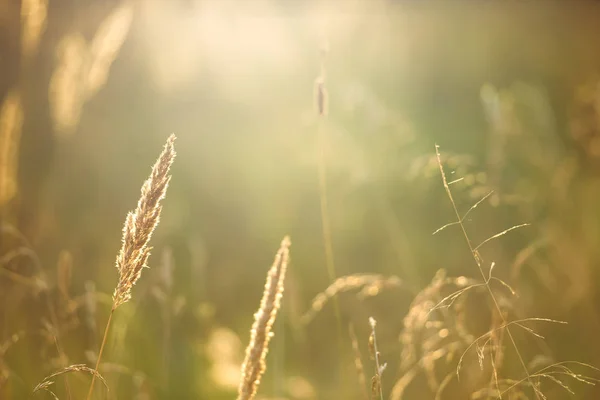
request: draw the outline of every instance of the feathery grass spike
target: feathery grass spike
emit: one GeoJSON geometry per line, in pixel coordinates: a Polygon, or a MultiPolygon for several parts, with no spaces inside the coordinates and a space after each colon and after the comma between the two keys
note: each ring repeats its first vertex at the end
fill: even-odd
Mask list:
{"type": "Polygon", "coordinates": [[[175,135],[171,135],[168,139],[163,151],[154,165],[150,176],[144,183],[141,190],[141,195],[136,210],[128,214],[123,230],[122,248],[117,258],[116,264],[119,274],[119,281],[113,295],[114,309],[131,299],[131,289],[139,278],[142,270],[146,265],[151,249],[148,244],[152,234],[158,223],[162,207],[161,202],[165,196],[170,178],[169,171],[176,154],[174,148],[175,135]]]}
{"type": "MultiPolygon", "coordinates": [[[[162,207],[161,201],[164,199],[170,179],[169,171],[176,154],[174,148],[175,135],[171,134],[167,141],[163,150],[153,167],[150,176],[143,184],[139,201],[136,210],[128,213],[123,231],[122,247],[115,263],[119,274],[119,280],[113,295],[112,309],[108,319],[94,370],[97,373],[114,311],[121,305],[131,299],[131,289],[141,275],[142,270],[146,265],[149,257],[151,248],[148,244],[154,230],[158,224],[162,207]]],[[[87,400],[92,398],[96,375],[94,374],[88,391],[87,400]]]]}
{"type": "Polygon", "coordinates": [[[238,392],[238,400],[252,400],[256,394],[262,376],[266,369],[266,357],[270,340],[273,335],[271,331],[279,308],[284,289],[284,282],[289,256],[290,239],[286,236],[282,242],[273,264],[268,273],[264,290],[259,309],[255,314],[255,320],[251,330],[250,342],[246,350],[246,356],[241,368],[241,379],[238,392]]]}

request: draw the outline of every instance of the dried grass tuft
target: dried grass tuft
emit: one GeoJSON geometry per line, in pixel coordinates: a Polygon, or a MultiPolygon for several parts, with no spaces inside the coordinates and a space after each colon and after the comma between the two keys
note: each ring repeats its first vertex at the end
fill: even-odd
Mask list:
{"type": "Polygon", "coordinates": [[[76,372],[83,372],[88,373],[92,375],[94,379],[96,378],[100,380],[105,387],[107,391],[109,390],[108,386],[104,378],[97,370],[90,368],[84,364],[76,364],[64,368],[45,377],[42,382],[37,385],[33,390],[33,394],[41,390],[48,390],[49,386],[53,385],[53,378],[67,373],[76,372]]]}
{"type": "MultiPolygon", "coordinates": [[[[483,291],[477,287],[477,281],[464,276],[454,277],[447,277],[444,269],[437,272],[431,282],[415,296],[403,321],[404,329],[400,336],[400,342],[402,346],[401,365],[402,377],[395,382],[390,395],[391,400],[398,400],[402,399],[407,388],[420,374],[424,374],[429,387],[435,394],[441,393],[449,382],[438,382],[437,376],[440,370],[446,370],[447,364],[453,360],[458,358],[474,337],[466,325],[467,316],[466,303],[470,296],[468,288],[483,291]],[[445,296],[449,292],[465,294],[461,296],[445,296]]],[[[480,301],[480,295],[473,300],[476,302],[480,301]]]]}

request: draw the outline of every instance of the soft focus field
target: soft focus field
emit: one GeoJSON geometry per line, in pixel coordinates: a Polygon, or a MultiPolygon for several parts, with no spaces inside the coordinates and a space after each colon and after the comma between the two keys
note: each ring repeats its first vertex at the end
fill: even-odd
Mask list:
{"type": "MultiPolygon", "coordinates": [[[[46,377],[70,365],[95,366],[119,276],[115,265],[127,213],[136,207],[141,188],[170,133],[176,133],[176,155],[160,221],[151,240],[152,254],[128,301],[114,312],[99,370],[110,390],[96,381],[93,399],[236,399],[241,366],[270,266],[284,236],[292,238],[283,296],[256,399],[495,399],[599,399],[600,389],[600,307],[600,6],[581,2],[486,2],[206,0],[0,0],[0,399],[53,399],[48,390],[32,391],[46,377]],[[378,374],[372,350],[370,316],[376,321],[377,360],[388,365],[378,374]],[[433,232],[458,220],[439,171],[442,165],[458,213],[466,219],[433,232]],[[326,110],[318,111],[323,96],[326,110]]],[[[52,378],[47,387],[60,399],[85,399],[90,385],[90,371],[74,371],[52,378]]]]}

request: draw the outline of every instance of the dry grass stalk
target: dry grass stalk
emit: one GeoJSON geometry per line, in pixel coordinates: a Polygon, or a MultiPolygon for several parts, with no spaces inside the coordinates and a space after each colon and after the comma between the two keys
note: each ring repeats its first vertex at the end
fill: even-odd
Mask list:
{"type": "Polygon", "coordinates": [[[161,201],[164,199],[170,178],[169,171],[175,156],[174,144],[175,136],[171,135],[168,139],[163,151],[153,167],[150,177],[144,182],[136,210],[128,213],[123,231],[122,247],[116,261],[116,265],[119,272],[119,281],[113,295],[114,303],[114,309],[131,299],[131,289],[139,278],[142,270],[146,265],[151,249],[148,244],[154,230],[157,226],[162,208],[161,201]]]}
{"type": "Polygon", "coordinates": [[[377,274],[354,274],[338,278],[323,291],[316,296],[311,303],[311,307],[301,318],[302,323],[307,324],[314,318],[316,314],[322,310],[325,305],[330,299],[335,298],[338,294],[352,290],[362,288],[358,296],[361,299],[374,296],[380,292],[381,288],[388,287],[399,287],[402,281],[396,276],[387,277],[377,274]]]}
{"type": "MultiPolygon", "coordinates": [[[[474,285],[478,282],[463,276],[457,277],[447,277],[445,270],[439,270],[429,285],[416,295],[403,322],[404,328],[400,338],[402,349],[401,369],[406,371],[418,364],[423,364],[423,356],[443,349],[454,352],[459,349],[464,349],[468,343],[471,343],[474,337],[470,334],[462,322],[465,317],[462,310],[454,310],[451,316],[447,308],[439,307],[440,300],[448,290],[458,289],[458,292],[474,285]]],[[[463,296],[455,299],[455,309],[467,298],[463,296]]]]}
{"type": "Polygon", "coordinates": [[[266,369],[266,357],[270,340],[272,336],[272,329],[280,304],[284,289],[284,281],[289,258],[290,239],[286,236],[283,240],[274,262],[268,273],[263,295],[259,309],[255,315],[255,321],[252,327],[250,342],[246,350],[246,356],[241,368],[241,378],[238,393],[238,400],[252,400],[256,394],[262,376],[266,369]]]}
{"type": "Polygon", "coordinates": [[[107,392],[109,390],[108,386],[105,380],[102,376],[97,370],[89,368],[84,364],[76,364],[64,368],[44,378],[43,381],[34,388],[33,393],[34,393],[40,390],[47,390],[48,387],[54,383],[52,380],[54,378],[61,375],[72,372],[83,372],[91,374],[94,378],[98,378],[103,384],[106,388],[107,392]]]}
{"type": "MultiPolygon", "coordinates": [[[[59,337],[61,330],[56,310],[56,306],[52,298],[47,279],[43,270],[39,259],[28,240],[15,228],[9,225],[2,225],[0,228],[0,233],[6,233],[19,240],[23,244],[0,257],[0,276],[6,276],[15,282],[21,284],[31,287],[35,296],[43,296],[43,303],[47,308],[50,320],[42,322],[49,337],[53,343],[58,354],[59,363],[64,365],[65,368],[68,364],[67,357],[62,348],[59,341],[59,337]],[[19,272],[13,272],[8,265],[18,258],[25,258],[31,260],[31,265],[36,271],[35,275],[30,277],[28,272],[23,271],[26,275],[19,272]]],[[[65,383],[68,395],[70,395],[70,389],[65,376],[65,383]]]]}
{"type": "MultiPolygon", "coordinates": [[[[400,338],[402,349],[401,367],[402,376],[393,386],[390,399],[395,400],[402,399],[406,390],[418,375],[423,374],[431,391],[435,393],[436,399],[441,399],[448,386],[456,375],[456,371],[447,374],[441,382],[438,378],[441,370],[446,371],[451,360],[458,359],[475,340],[471,329],[464,323],[468,320],[467,301],[473,305],[485,300],[486,288],[474,280],[463,276],[455,277],[447,277],[444,270],[439,270],[429,285],[416,295],[404,320],[404,328],[400,338]],[[450,290],[452,295],[446,295],[450,290]]],[[[484,347],[498,357],[502,354],[501,349],[494,350],[490,340],[484,347]]],[[[500,359],[492,360],[496,367],[501,365],[500,359]]],[[[499,324],[492,323],[493,328],[499,324]]],[[[504,295],[500,292],[497,296],[504,295]]]]}
{"type": "MultiPolygon", "coordinates": [[[[455,213],[457,219],[457,223],[460,227],[480,273],[483,279],[486,283],[486,287],[496,310],[501,319],[503,324],[506,325],[507,321],[503,318],[503,313],[493,292],[489,284],[489,280],[487,279],[482,266],[482,259],[478,251],[478,249],[481,245],[494,238],[503,234],[503,233],[496,235],[474,248],[469,238],[463,223],[464,217],[461,217],[451,192],[444,170],[438,146],[436,144],[436,155],[440,172],[445,190],[455,213]]],[[[526,376],[527,382],[529,382],[534,389],[536,387],[533,382],[531,376],[514,338],[508,326],[506,326],[506,331],[509,339],[513,347],[526,376]]],[[[542,395],[536,390],[533,391],[537,399],[540,400],[542,395]]]]}
{"type": "Polygon", "coordinates": [[[383,391],[381,381],[381,376],[387,365],[386,363],[382,364],[380,362],[380,354],[378,350],[376,338],[376,320],[370,316],[369,321],[371,328],[371,334],[369,338],[369,348],[371,355],[375,362],[376,368],[376,372],[372,379],[372,398],[375,399],[378,397],[383,400],[383,391]]]}
{"type": "MultiPolygon", "coordinates": [[[[494,358],[494,350],[492,346],[492,363],[494,384],[499,398],[520,386],[530,387],[538,400],[547,398],[539,387],[540,378],[545,378],[557,384],[564,389],[573,394],[569,387],[555,375],[567,376],[588,384],[593,384],[599,380],[575,373],[565,365],[571,363],[596,371],[600,370],[588,364],[568,361],[553,364],[534,373],[530,373],[509,327],[513,325],[521,328],[539,338],[544,338],[522,323],[528,321],[541,321],[555,323],[564,323],[564,322],[546,318],[527,318],[519,320],[507,321],[501,308],[499,302],[490,285],[493,279],[501,283],[514,294],[513,290],[504,282],[492,276],[493,262],[486,277],[483,267],[483,260],[478,250],[483,245],[515,229],[529,225],[525,224],[512,227],[485,240],[477,246],[473,246],[463,223],[465,216],[461,217],[449,186],[444,170],[438,146],[436,144],[436,156],[444,187],[456,216],[456,220],[454,224],[460,226],[461,230],[484,282],[498,320],[501,325],[478,338],[466,349],[458,363],[457,370],[457,377],[465,353],[475,344],[478,348],[478,355],[481,366],[486,346],[493,340],[496,331],[506,332],[507,336],[513,347],[525,374],[524,378],[518,381],[510,380],[512,385],[500,392],[500,386],[507,380],[498,378],[494,358]],[[487,337],[483,346],[479,346],[479,341],[487,337]]],[[[481,201],[469,209],[467,214],[475,208],[481,201]]]]}
{"type": "MultiPolygon", "coordinates": [[[[119,273],[119,281],[113,295],[113,303],[94,370],[98,370],[113,313],[119,306],[131,299],[131,290],[141,275],[142,268],[146,268],[151,249],[148,244],[154,230],[158,224],[162,207],[161,201],[164,199],[170,179],[169,171],[175,157],[174,142],[176,138],[173,133],[168,139],[162,152],[152,169],[151,175],[144,183],[141,190],[141,196],[135,211],[128,213],[123,231],[122,247],[115,263],[119,273]]],[[[96,375],[93,375],[87,399],[91,399],[96,375]]]]}
{"type": "MultiPolygon", "coordinates": [[[[436,400],[441,398],[443,393],[454,378],[454,374],[447,374],[441,382],[437,381],[435,365],[437,360],[446,359],[446,363],[460,355],[455,373],[458,380],[464,356],[472,348],[476,347],[479,366],[483,372],[483,362],[487,352],[490,356],[491,369],[489,381],[485,388],[472,393],[472,398],[483,396],[506,398],[526,398],[522,389],[532,390],[535,397],[546,399],[539,386],[540,377],[553,382],[563,389],[570,391],[567,385],[554,375],[561,375],[575,379],[587,384],[593,384],[598,380],[564,369],[563,363],[557,363],[533,373],[527,372],[522,380],[512,380],[500,379],[498,370],[502,367],[504,355],[502,343],[505,333],[516,348],[511,335],[511,328],[520,328],[538,338],[544,338],[523,323],[533,321],[560,323],[564,322],[545,318],[527,318],[509,321],[506,316],[505,308],[509,305],[503,295],[515,295],[514,291],[508,284],[492,275],[494,264],[484,274],[483,263],[479,250],[482,245],[524,225],[517,225],[491,237],[477,246],[471,244],[463,224],[465,217],[487,198],[489,194],[472,206],[462,218],[457,210],[443,169],[440,154],[436,151],[444,185],[456,214],[456,221],[441,227],[435,234],[448,227],[456,225],[461,228],[482,276],[483,283],[463,277],[446,278],[444,271],[439,271],[432,283],[416,296],[404,321],[404,330],[400,339],[403,345],[401,369],[405,371],[401,379],[396,382],[391,393],[391,399],[401,399],[405,390],[421,368],[426,373],[429,386],[435,392],[436,400]],[[465,300],[468,292],[485,292],[492,305],[491,309],[492,327],[488,332],[475,339],[465,325],[465,300]],[[501,284],[499,292],[493,291],[491,285],[494,281],[501,284]],[[453,286],[459,289],[446,296],[445,291],[453,286]],[[451,306],[455,309],[451,313],[447,312],[451,306]]],[[[573,363],[594,371],[595,368],[587,364],[573,363]]],[[[522,363],[522,359],[517,349],[517,356],[522,363]]]]}

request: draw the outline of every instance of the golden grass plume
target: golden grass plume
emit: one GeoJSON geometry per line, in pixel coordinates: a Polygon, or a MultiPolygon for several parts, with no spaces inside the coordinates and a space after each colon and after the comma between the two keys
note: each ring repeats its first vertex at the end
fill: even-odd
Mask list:
{"type": "Polygon", "coordinates": [[[141,195],[136,210],[128,213],[123,231],[122,247],[117,258],[116,265],[119,272],[119,281],[113,295],[113,309],[126,302],[131,298],[131,289],[139,278],[142,270],[146,265],[151,249],[148,244],[153,232],[159,221],[162,206],[161,201],[164,199],[170,178],[169,171],[176,154],[174,148],[175,135],[171,135],[168,139],[163,151],[154,165],[150,176],[144,183],[141,190],[141,195]]]}
{"type": "MultiPolygon", "coordinates": [[[[131,299],[131,292],[132,288],[140,277],[142,269],[146,266],[149,257],[151,248],[148,243],[159,221],[162,208],[161,202],[164,198],[171,177],[168,173],[176,155],[174,148],[175,135],[171,134],[168,139],[161,154],[152,169],[150,176],[144,183],[141,190],[141,195],[136,209],[127,215],[123,231],[122,247],[117,257],[116,264],[119,274],[119,280],[113,295],[112,309],[108,319],[94,371],[98,371],[113,313],[118,307],[131,299]]],[[[93,391],[96,375],[93,375],[87,398],[88,400],[92,398],[93,391]]]]}
{"type": "Polygon", "coordinates": [[[279,308],[284,289],[284,281],[289,258],[290,239],[286,236],[282,241],[273,264],[268,273],[263,295],[259,309],[255,314],[255,320],[252,327],[250,342],[246,350],[246,356],[241,368],[241,377],[238,392],[238,400],[252,400],[256,394],[262,376],[266,369],[266,357],[270,340],[272,336],[272,328],[279,308]]]}

